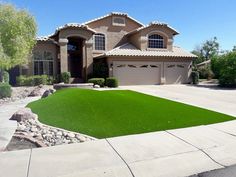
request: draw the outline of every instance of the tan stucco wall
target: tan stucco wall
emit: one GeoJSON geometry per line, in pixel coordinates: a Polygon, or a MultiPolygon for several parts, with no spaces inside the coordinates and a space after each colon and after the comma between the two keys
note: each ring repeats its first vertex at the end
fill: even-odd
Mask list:
{"type": "MultiPolygon", "coordinates": [[[[55,77],[58,73],[58,46],[55,44],[49,41],[38,41],[33,50],[32,54],[37,51],[43,53],[45,51],[51,52],[53,56],[54,61],[54,65],[53,72],[54,70],[54,75],[55,77]]],[[[31,56],[31,60],[30,60],[31,62],[29,64],[29,72],[28,70],[29,75],[34,75],[34,69],[33,60],[33,56],[31,56]]]]}
{"type": "MultiPolygon", "coordinates": [[[[126,17],[122,16],[120,17],[125,18],[126,25],[124,26],[113,26],[112,23],[112,18],[116,16],[110,16],[103,19],[90,23],[87,24],[90,28],[94,29],[97,33],[101,33],[105,35],[106,39],[106,51],[110,50],[114,48],[119,45],[121,45],[127,42],[127,40],[124,36],[129,32],[135,29],[140,27],[141,25],[126,17]]],[[[93,50],[94,56],[97,54],[105,52],[103,51],[97,51],[93,50]]]]}

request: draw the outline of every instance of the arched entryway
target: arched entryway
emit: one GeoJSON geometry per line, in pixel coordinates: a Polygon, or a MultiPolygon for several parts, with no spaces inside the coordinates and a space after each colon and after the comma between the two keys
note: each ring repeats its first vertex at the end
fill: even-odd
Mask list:
{"type": "Polygon", "coordinates": [[[67,51],[68,57],[68,70],[71,74],[71,77],[77,79],[82,79],[83,77],[83,51],[84,39],[79,37],[68,37],[67,51]]]}

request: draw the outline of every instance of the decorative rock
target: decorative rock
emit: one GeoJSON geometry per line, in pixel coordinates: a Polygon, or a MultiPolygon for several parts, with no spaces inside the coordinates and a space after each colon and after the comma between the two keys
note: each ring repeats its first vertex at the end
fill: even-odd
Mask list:
{"type": "Polygon", "coordinates": [[[60,131],[59,131],[55,134],[58,136],[62,136],[63,133],[60,131]]]}
{"type": "Polygon", "coordinates": [[[78,140],[79,138],[79,141],[84,142],[86,141],[86,138],[83,136],[79,136],[78,140]]]}
{"type": "Polygon", "coordinates": [[[42,96],[45,91],[45,90],[42,85],[40,85],[34,89],[29,95],[31,97],[38,96],[42,96]]]}
{"type": "Polygon", "coordinates": [[[43,94],[41,98],[45,98],[52,94],[50,90],[46,90],[43,94]]]}
{"type": "Polygon", "coordinates": [[[57,90],[53,89],[49,89],[49,90],[51,93],[52,94],[57,90]]]}
{"type": "Polygon", "coordinates": [[[15,113],[13,115],[10,119],[11,120],[16,120],[18,122],[24,121],[28,119],[35,120],[33,119],[37,119],[37,115],[33,113],[32,112],[30,108],[24,108],[22,109],[21,109],[15,113]]]}
{"type": "Polygon", "coordinates": [[[77,143],[77,139],[75,138],[73,138],[69,141],[72,143],[77,143]]]}
{"type": "Polygon", "coordinates": [[[17,128],[17,130],[22,131],[24,131],[26,128],[26,126],[21,124],[19,124],[17,128]]]}
{"type": "Polygon", "coordinates": [[[35,127],[31,127],[30,131],[32,132],[36,132],[37,130],[37,128],[35,127]]]}
{"type": "Polygon", "coordinates": [[[96,88],[100,88],[100,85],[97,85],[97,84],[92,87],[96,88]]]}
{"type": "Polygon", "coordinates": [[[67,134],[68,137],[73,138],[75,137],[75,134],[71,132],[67,134]]]}

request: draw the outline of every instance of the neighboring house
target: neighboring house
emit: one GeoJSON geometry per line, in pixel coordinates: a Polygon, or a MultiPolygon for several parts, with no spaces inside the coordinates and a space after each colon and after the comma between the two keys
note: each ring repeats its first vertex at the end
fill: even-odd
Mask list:
{"type": "Polygon", "coordinates": [[[196,65],[198,69],[206,68],[210,66],[211,64],[211,60],[207,60],[205,61],[200,63],[196,65]]]}
{"type": "Polygon", "coordinates": [[[165,84],[186,83],[190,82],[190,75],[192,66],[192,62],[196,56],[180,48],[173,45],[173,39],[175,35],[180,34],[174,29],[165,23],[153,22],[146,26],[124,13],[112,13],[105,16],[81,24],[71,23],[58,28],[55,33],[46,37],[37,38],[37,43],[33,51],[33,56],[28,68],[24,68],[21,72],[28,75],[40,75],[45,74],[55,76],[63,72],[70,71],[73,82],[85,82],[87,78],[93,71],[93,63],[105,61],[108,66],[109,76],[116,77],[121,85],[156,84],[165,84]]]}

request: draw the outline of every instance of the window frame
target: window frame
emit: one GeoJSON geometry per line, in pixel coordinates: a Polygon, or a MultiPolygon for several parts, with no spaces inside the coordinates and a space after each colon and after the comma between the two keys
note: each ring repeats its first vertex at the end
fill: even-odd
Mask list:
{"type": "Polygon", "coordinates": [[[94,43],[94,50],[97,51],[101,51],[99,52],[103,51],[106,51],[106,42],[107,44],[106,39],[106,35],[102,33],[96,33],[96,35],[95,33],[93,37],[94,43]],[[96,42],[96,37],[103,37],[104,38],[103,41],[104,43],[102,47],[100,45],[97,49],[96,46],[97,48],[96,44],[97,40],[96,42]]]}
{"type": "Polygon", "coordinates": [[[54,74],[54,65],[55,67],[53,53],[49,51],[38,51],[33,54],[33,74],[36,75],[44,75],[53,76],[54,74]],[[38,56],[36,56],[36,53],[37,53],[38,56]],[[49,54],[51,55],[48,55],[49,54]]]}
{"type": "Polygon", "coordinates": [[[165,37],[162,35],[157,33],[153,33],[148,35],[147,48],[150,49],[166,49],[165,42],[165,37]],[[159,38],[153,39],[150,38],[150,37],[155,35],[159,38]],[[154,43],[151,45],[157,45],[155,46],[151,46],[150,42],[154,43]],[[160,42],[162,42],[162,46],[160,48],[159,44],[160,46],[160,42]]]}

